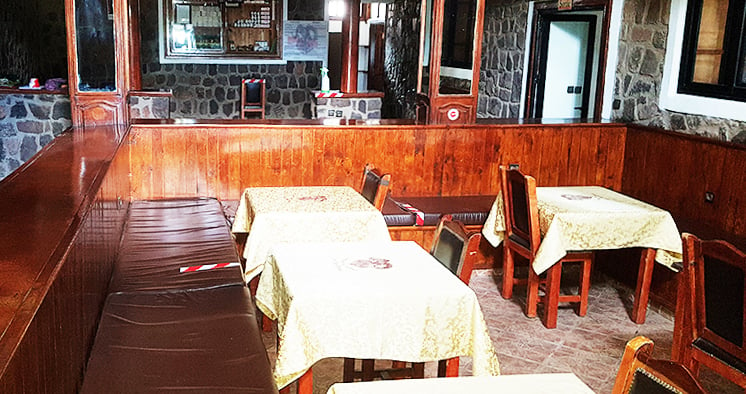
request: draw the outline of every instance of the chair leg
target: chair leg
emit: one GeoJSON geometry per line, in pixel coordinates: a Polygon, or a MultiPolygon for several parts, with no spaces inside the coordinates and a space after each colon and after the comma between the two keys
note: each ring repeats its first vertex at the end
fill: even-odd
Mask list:
{"type": "Polygon", "coordinates": [[[578,305],[577,314],[582,317],[586,315],[588,306],[588,297],[590,285],[591,270],[592,264],[592,260],[588,259],[581,262],[582,266],[579,289],[579,293],[580,301],[578,305]]]}
{"type": "Polygon", "coordinates": [[[351,358],[344,358],[343,371],[343,381],[344,383],[353,382],[354,380],[354,369],[355,359],[351,358]]]}
{"type": "Polygon", "coordinates": [[[504,241],[503,246],[503,254],[502,277],[502,290],[501,294],[504,299],[511,299],[513,294],[514,276],[514,261],[513,254],[509,247],[506,246],[504,241]]]}
{"type": "Polygon", "coordinates": [[[561,273],[562,269],[562,263],[558,262],[547,270],[546,279],[546,289],[544,299],[544,312],[542,322],[546,328],[556,328],[560,290],[561,273]]]}
{"type": "Polygon", "coordinates": [[[363,359],[362,362],[362,381],[372,381],[374,377],[374,361],[376,360],[370,359],[363,359]]]}
{"type": "Polygon", "coordinates": [[[536,274],[532,267],[529,266],[528,271],[527,295],[526,304],[526,316],[531,317],[536,317],[537,313],[537,306],[539,302],[539,294],[538,296],[540,282],[541,280],[538,274],[536,274]]]}

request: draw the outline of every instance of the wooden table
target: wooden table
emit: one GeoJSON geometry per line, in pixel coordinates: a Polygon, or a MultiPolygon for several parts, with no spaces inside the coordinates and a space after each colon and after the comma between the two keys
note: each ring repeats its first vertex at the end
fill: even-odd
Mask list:
{"type": "Polygon", "coordinates": [[[390,240],[388,229],[381,213],[353,188],[344,186],[311,186],[307,187],[265,187],[247,188],[241,197],[232,229],[233,233],[249,233],[242,256],[246,258],[245,277],[247,282],[260,273],[271,247],[279,243],[292,242],[339,242],[373,240],[390,240]]]}
{"type": "MultiPolygon", "coordinates": [[[[651,205],[602,187],[592,186],[574,187],[538,187],[536,191],[542,241],[531,268],[539,274],[545,272],[549,275],[557,262],[569,251],[616,249],[623,248],[640,247],[644,249],[639,264],[635,298],[631,318],[638,324],[644,323],[647,307],[654,260],[675,271],[673,264],[681,261],[682,245],[679,231],[670,213],[651,205]]],[[[494,247],[501,243],[505,229],[502,197],[500,193],[494,204],[483,229],[483,235],[494,247]]]]}
{"type": "Polygon", "coordinates": [[[481,377],[437,378],[410,380],[399,380],[349,383],[335,383],[329,389],[327,394],[439,394],[491,394],[495,393],[516,394],[593,394],[592,390],[575,375],[571,373],[549,373],[545,374],[524,374],[481,377]]]}
{"type": "Polygon", "coordinates": [[[499,373],[498,361],[476,296],[473,291],[417,244],[409,241],[389,242],[286,244],[275,247],[265,266],[258,285],[256,303],[263,313],[277,321],[278,335],[281,340],[274,371],[276,383],[281,388],[299,378],[300,392],[311,386],[311,366],[322,358],[337,357],[423,362],[446,360],[457,363],[459,356],[472,356],[474,375],[495,375],[499,373]]]}

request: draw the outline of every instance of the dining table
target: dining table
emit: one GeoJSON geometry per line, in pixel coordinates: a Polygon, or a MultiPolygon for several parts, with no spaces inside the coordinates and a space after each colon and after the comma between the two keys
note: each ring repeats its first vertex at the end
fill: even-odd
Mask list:
{"type": "MultiPolygon", "coordinates": [[[[605,250],[627,248],[642,248],[633,305],[630,318],[638,324],[644,323],[646,314],[653,269],[656,262],[674,271],[678,271],[676,263],[682,261],[682,245],[679,231],[670,213],[657,207],[618,192],[599,186],[563,186],[559,187],[536,187],[536,194],[540,229],[542,240],[532,263],[533,270],[538,274],[545,273],[570,251],[605,250]]],[[[499,193],[486,220],[482,233],[488,242],[496,247],[502,242],[505,231],[504,210],[502,193],[499,193]]]]}
{"type": "Polygon", "coordinates": [[[347,186],[294,186],[292,187],[250,187],[245,189],[241,196],[232,227],[233,233],[247,233],[246,243],[242,254],[245,259],[245,281],[249,281],[260,273],[271,247],[279,243],[294,242],[343,242],[368,240],[379,241],[389,241],[390,237],[387,226],[381,213],[356,190],[347,186]]]}
{"type": "Polygon", "coordinates": [[[544,373],[540,374],[518,374],[478,377],[436,378],[409,380],[396,380],[344,383],[335,383],[328,389],[327,394],[479,394],[490,394],[494,393],[509,394],[591,394],[595,392],[574,374],[570,373],[544,373]]]}
{"type": "Polygon", "coordinates": [[[446,360],[458,364],[458,357],[467,356],[472,358],[472,374],[476,376],[490,376],[499,374],[499,363],[481,309],[474,292],[449,270],[416,243],[409,241],[366,241],[362,242],[278,244],[274,246],[260,276],[255,300],[259,309],[277,323],[277,333],[280,343],[274,369],[274,378],[280,389],[297,379],[301,388],[312,386],[312,365],[318,361],[327,358],[389,360],[405,362],[426,362],[446,360]]]}

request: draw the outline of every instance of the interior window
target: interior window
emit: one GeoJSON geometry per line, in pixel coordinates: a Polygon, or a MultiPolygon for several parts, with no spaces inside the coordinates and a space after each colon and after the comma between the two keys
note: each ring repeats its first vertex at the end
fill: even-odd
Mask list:
{"type": "Polygon", "coordinates": [[[686,22],[682,52],[678,89],[680,93],[742,101],[746,101],[746,72],[744,66],[746,43],[741,43],[744,30],[744,0],[688,0],[686,22]]]}

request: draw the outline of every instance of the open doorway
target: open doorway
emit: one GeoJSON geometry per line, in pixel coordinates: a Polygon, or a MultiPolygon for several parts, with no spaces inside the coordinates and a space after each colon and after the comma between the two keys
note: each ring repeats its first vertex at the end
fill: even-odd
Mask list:
{"type": "Polygon", "coordinates": [[[536,5],[533,16],[529,66],[527,70],[527,92],[524,104],[526,118],[551,118],[600,119],[603,90],[603,72],[606,60],[605,50],[608,33],[608,4],[605,0],[595,2],[566,11],[557,11],[556,3],[536,5]]]}

